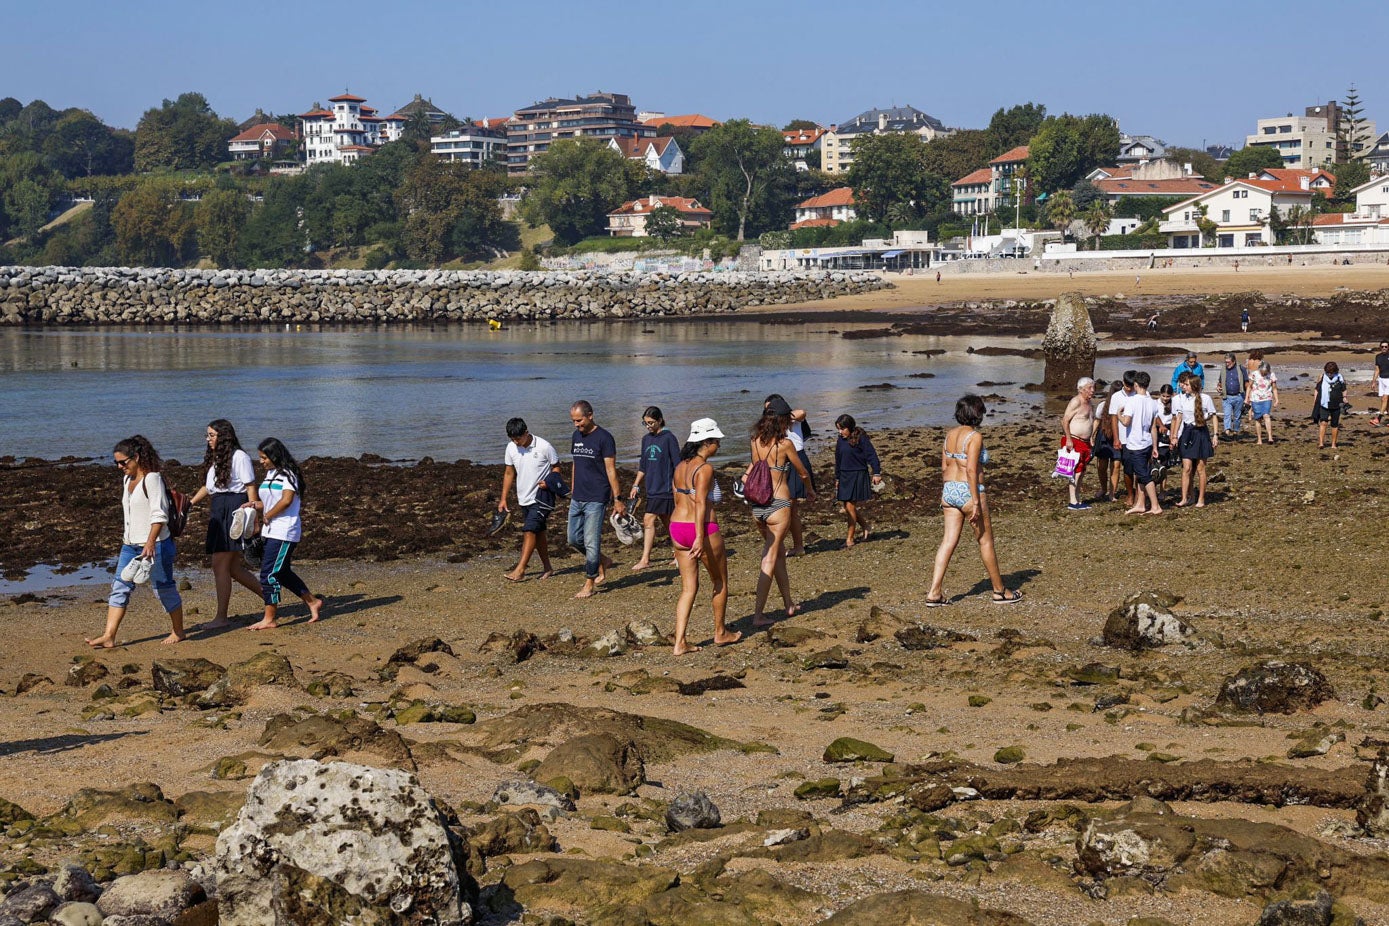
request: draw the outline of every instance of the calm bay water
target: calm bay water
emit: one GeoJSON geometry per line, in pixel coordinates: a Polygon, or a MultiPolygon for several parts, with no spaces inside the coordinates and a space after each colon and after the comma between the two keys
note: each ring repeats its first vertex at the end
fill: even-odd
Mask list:
{"type": "MultiPolygon", "coordinates": [[[[621,460],[632,460],[640,444],[642,409],[657,404],[682,440],[692,418],[714,416],[729,435],[745,433],[769,392],[779,392],[808,412],[818,433],[828,435],[835,416],[848,411],[867,429],[941,424],[949,421],[957,397],[970,390],[1015,396],[998,411],[1041,397],[1017,392],[1020,385],[1042,380],[1041,361],[1014,357],[982,357],[965,352],[985,339],[919,336],[848,340],[838,332],[864,326],[821,323],[791,325],[722,320],[664,321],[521,325],[494,332],[475,326],[403,326],[357,329],[269,326],[258,329],[0,329],[0,369],[5,387],[5,412],[0,419],[0,455],[104,457],[119,438],[143,432],[165,456],[188,462],[201,458],[204,426],[215,417],[232,419],[244,445],[277,435],[299,456],[375,454],[392,459],[501,461],[505,419],[517,414],[564,453],[570,431],[568,405],[580,397],[594,403],[597,421],[615,433],[621,460]],[[899,388],[872,392],[859,387],[886,382],[899,388]],[[985,380],[1017,385],[980,389],[974,384],[985,380]],[[935,358],[913,352],[946,350],[935,358]]],[[[1000,345],[1025,346],[1031,343],[1010,337],[1000,345]]]]}

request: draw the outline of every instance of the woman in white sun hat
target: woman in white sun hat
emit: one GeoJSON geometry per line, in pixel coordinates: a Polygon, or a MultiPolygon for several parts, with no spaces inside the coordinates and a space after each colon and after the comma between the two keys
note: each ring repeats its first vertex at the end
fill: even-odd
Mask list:
{"type": "Polygon", "coordinates": [[[676,610],[674,652],[680,655],[700,649],[686,640],[687,625],[699,588],[699,568],[702,561],[713,583],[712,597],[715,645],[727,645],[741,640],[741,633],[728,631],[725,624],[728,595],[726,551],[713,508],[723,497],[710,460],[718,451],[724,436],[713,418],[695,420],[673,476],[674,509],[668,526],[681,576],[682,587],[676,610]]]}

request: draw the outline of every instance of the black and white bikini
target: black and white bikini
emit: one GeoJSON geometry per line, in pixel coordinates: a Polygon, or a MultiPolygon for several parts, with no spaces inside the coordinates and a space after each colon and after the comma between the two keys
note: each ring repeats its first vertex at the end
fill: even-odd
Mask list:
{"type": "MultiPolygon", "coordinates": [[[[791,499],[775,497],[765,506],[752,505],[751,509],[754,516],[757,520],[765,522],[774,514],[779,511],[790,507],[792,503],[791,499]]],[[[780,466],[768,466],[772,471],[785,474],[790,472],[792,468],[789,462],[780,466]]]]}

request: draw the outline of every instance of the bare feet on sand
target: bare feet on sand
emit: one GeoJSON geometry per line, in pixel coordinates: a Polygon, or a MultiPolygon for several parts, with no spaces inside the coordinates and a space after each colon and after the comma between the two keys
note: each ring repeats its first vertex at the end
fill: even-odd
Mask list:
{"type": "Polygon", "coordinates": [[[725,632],[721,634],[715,634],[714,639],[714,643],[719,646],[724,646],[733,644],[739,642],[742,638],[742,632],[725,632]]]}
{"type": "Polygon", "coordinates": [[[308,605],[310,617],[307,623],[314,623],[320,620],[322,610],[325,604],[325,600],[322,596],[318,596],[314,603],[308,605]]]}
{"type": "Polygon", "coordinates": [[[764,615],[760,614],[755,614],[752,618],[752,624],[756,627],[769,627],[778,622],[773,618],[768,618],[764,615]]]}
{"type": "Polygon", "coordinates": [[[684,643],[677,643],[674,648],[674,655],[680,656],[692,652],[696,652],[700,650],[700,646],[684,643]]]}
{"type": "Polygon", "coordinates": [[[255,631],[270,629],[277,629],[279,625],[277,622],[269,622],[263,619],[262,620],[246,628],[255,631]]]}
{"type": "Polygon", "coordinates": [[[786,557],[802,556],[806,555],[806,547],[797,547],[787,550],[786,557]]]}
{"type": "Polygon", "coordinates": [[[103,635],[99,637],[85,640],[88,645],[95,648],[114,648],[115,642],[103,635]]]}
{"type": "Polygon", "coordinates": [[[524,577],[524,573],[517,570],[513,570],[510,572],[504,573],[503,577],[507,580],[513,582],[518,582],[522,581],[524,577]]]}
{"type": "Polygon", "coordinates": [[[180,634],[171,632],[171,634],[162,641],[161,640],[162,645],[176,644],[186,641],[186,634],[180,634]]]}
{"type": "Polygon", "coordinates": [[[645,560],[640,560],[631,566],[631,571],[643,571],[651,566],[650,562],[645,560]]]}
{"type": "Polygon", "coordinates": [[[220,618],[205,623],[199,626],[199,630],[216,630],[228,628],[236,626],[235,623],[228,618],[220,618]]]}

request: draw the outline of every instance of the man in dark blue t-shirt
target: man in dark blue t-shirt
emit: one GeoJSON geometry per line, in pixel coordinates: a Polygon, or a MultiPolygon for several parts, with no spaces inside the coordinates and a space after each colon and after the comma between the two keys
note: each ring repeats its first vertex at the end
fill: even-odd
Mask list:
{"type": "Polygon", "coordinates": [[[581,400],[571,406],[571,421],[576,425],[571,442],[572,465],[571,482],[571,499],[568,523],[568,538],[570,545],[584,550],[586,582],[576,598],[589,598],[606,576],[606,568],[612,564],[611,559],[602,555],[600,548],[601,531],[607,503],[611,501],[618,515],[626,512],[626,504],[621,498],[615,463],[616,451],[615,440],[609,432],[595,424],[591,403],[581,400]]]}

